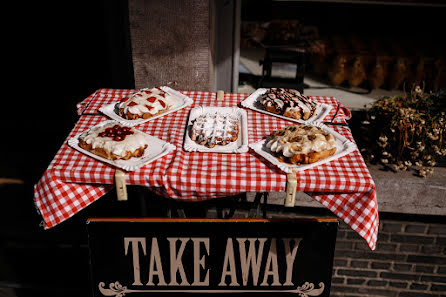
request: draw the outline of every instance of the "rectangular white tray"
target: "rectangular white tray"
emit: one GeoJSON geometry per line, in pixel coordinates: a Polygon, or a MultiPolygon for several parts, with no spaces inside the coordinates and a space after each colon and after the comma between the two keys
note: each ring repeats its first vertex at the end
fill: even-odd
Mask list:
{"type": "Polygon", "coordinates": [[[147,119],[128,120],[122,117],[116,113],[115,108],[117,102],[110,104],[102,106],[99,110],[100,111],[112,119],[126,126],[133,126],[141,124],[151,120],[153,120],[166,115],[177,111],[193,103],[193,100],[189,97],[181,93],[166,86],[161,86],[160,88],[171,95],[175,103],[166,112],[147,119]]]}
{"type": "Polygon", "coordinates": [[[241,102],[242,106],[259,112],[281,118],[283,119],[300,123],[311,122],[322,122],[327,115],[333,107],[330,105],[323,103],[317,103],[316,101],[317,106],[316,111],[308,120],[299,120],[284,116],[272,113],[264,109],[259,100],[261,96],[270,89],[264,88],[259,88],[241,102]]]}
{"type": "Polygon", "coordinates": [[[193,108],[190,112],[187,126],[186,127],[184,144],[183,146],[185,151],[194,152],[202,152],[225,153],[243,153],[249,151],[248,144],[247,117],[246,111],[240,108],[236,107],[218,107],[202,106],[198,106],[193,108]],[[239,136],[236,141],[224,146],[217,145],[213,148],[209,148],[203,145],[198,144],[190,138],[189,133],[192,126],[194,120],[199,116],[204,113],[208,113],[209,112],[213,113],[217,112],[222,113],[227,113],[235,115],[239,120],[239,136]]]}
{"type": "MultiPolygon", "coordinates": [[[[122,169],[126,171],[134,171],[151,162],[168,154],[176,149],[174,145],[153,136],[147,134],[140,131],[145,137],[149,147],[146,148],[143,156],[138,158],[133,157],[127,160],[110,160],[94,154],[80,147],[78,138],[83,133],[80,133],[73,137],[68,140],[68,145],[73,148],[91,157],[111,165],[122,169]]],[[[107,124],[112,121],[104,121],[97,125],[98,126],[107,124]]]]}
{"type": "Polygon", "coordinates": [[[251,144],[248,146],[251,148],[257,153],[286,173],[290,173],[293,171],[300,171],[315,167],[324,164],[353,152],[356,148],[355,144],[346,138],[325,125],[321,123],[317,122],[311,122],[309,123],[304,123],[304,125],[310,125],[318,127],[331,134],[335,137],[336,141],[336,147],[337,149],[334,155],[310,164],[295,165],[286,163],[280,161],[275,157],[270,149],[266,147],[266,143],[270,140],[267,138],[251,144]]]}

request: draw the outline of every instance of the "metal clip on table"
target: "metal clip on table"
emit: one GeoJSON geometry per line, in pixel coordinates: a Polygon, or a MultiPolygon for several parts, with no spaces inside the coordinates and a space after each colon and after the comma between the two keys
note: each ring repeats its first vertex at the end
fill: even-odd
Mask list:
{"type": "Polygon", "coordinates": [[[292,172],[287,174],[287,181],[286,194],[285,201],[284,205],[287,207],[294,207],[297,187],[297,182],[296,171],[293,170],[292,172]]]}
{"type": "Polygon", "coordinates": [[[115,180],[117,199],[119,201],[127,201],[128,199],[126,183],[126,176],[125,172],[117,168],[116,167],[115,174],[115,180]]]}
{"type": "Polygon", "coordinates": [[[218,89],[217,94],[216,100],[219,101],[224,101],[224,92],[223,90],[219,90],[218,89]]]}

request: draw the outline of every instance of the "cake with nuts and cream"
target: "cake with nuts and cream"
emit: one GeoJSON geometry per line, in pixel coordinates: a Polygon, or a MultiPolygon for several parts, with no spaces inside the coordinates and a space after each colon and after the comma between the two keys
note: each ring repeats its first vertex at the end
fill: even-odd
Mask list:
{"type": "Polygon", "coordinates": [[[336,140],[334,136],[319,127],[307,125],[292,125],[283,129],[273,132],[266,145],[280,161],[292,164],[310,164],[326,158],[336,153],[336,140]]]}

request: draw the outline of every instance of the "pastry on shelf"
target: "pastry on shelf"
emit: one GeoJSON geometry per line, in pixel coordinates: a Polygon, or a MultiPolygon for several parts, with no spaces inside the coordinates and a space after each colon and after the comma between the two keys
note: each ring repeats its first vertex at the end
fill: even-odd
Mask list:
{"type": "Polygon", "coordinates": [[[396,60],[390,71],[388,79],[388,88],[391,90],[398,89],[406,78],[407,76],[408,67],[407,66],[407,62],[405,58],[400,57],[396,59],[396,60]]]}
{"type": "Polygon", "coordinates": [[[360,85],[366,78],[367,77],[365,67],[360,56],[356,56],[353,60],[353,62],[350,68],[349,67],[348,75],[347,79],[350,86],[352,87],[356,87],[360,85]]]}
{"type": "Polygon", "coordinates": [[[441,88],[446,88],[446,60],[443,58],[439,58],[434,62],[435,68],[435,73],[433,83],[433,91],[437,91],[441,88]]]}
{"type": "Polygon", "coordinates": [[[337,86],[341,85],[345,80],[347,75],[346,71],[346,67],[347,59],[345,55],[337,55],[333,60],[331,65],[328,71],[328,77],[332,85],[337,86]]]}
{"type": "Polygon", "coordinates": [[[406,80],[406,86],[411,89],[415,86],[420,85],[424,80],[423,78],[424,74],[424,60],[422,57],[410,59],[408,66],[407,76],[405,82],[406,80]]]}
{"type": "Polygon", "coordinates": [[[386,57],[384,57],[380,56],[376,58],[375,62],[371,68],[369,73],[367,77],[368,82],[371,89],[377,89],[384,85],[385,82],[387,77],[387,66],[386,57]]]}

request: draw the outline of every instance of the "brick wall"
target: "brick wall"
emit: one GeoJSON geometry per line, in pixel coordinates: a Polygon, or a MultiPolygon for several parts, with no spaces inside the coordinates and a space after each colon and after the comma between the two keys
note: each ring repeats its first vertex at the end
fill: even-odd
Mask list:
{"type": "Polygon", "coordinates": [[[341,223],[339,228],[336,246],[332,285],[331,296],[373,296],[422,297],[446,296],[446,224],[386,219],[381,219],[377,247],[376,251],[370,251],[363,240],[345,224],[341,223]]]}
{"type": "MultiPolygon", "coordinates": [[[[409,216],[387,213],[381,214],[377,247],[375,251],[371,251],[364,240],[355,232],[340,220],[336,245],[331,292],[331,297],[360,297],[381,296],[404,297],[446,297],[446,225],[444,217],[434,216],[409,216]]],[[[333,215],[325,209],[305,208],[301,207],[291,208],[268,205],[265,209],[267,218],[289,218],[307,216],[316,216],[321,217],[333,215]]],[[[237,204],[237,209],[232,217],[249,217],[249,206],[237,204]]],[[[223,204],[223,208],[229,206],[223,204]]]]}

